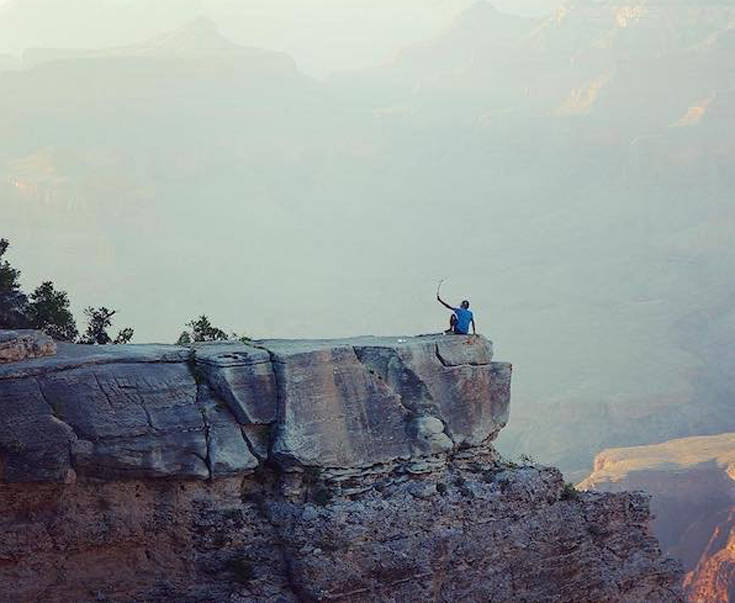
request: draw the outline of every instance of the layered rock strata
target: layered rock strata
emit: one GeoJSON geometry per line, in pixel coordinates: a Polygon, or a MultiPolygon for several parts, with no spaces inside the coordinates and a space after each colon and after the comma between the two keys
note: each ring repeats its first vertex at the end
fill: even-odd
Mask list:
{"type": "Polygon", "coordinates": [[[617,492],[634,489],[644,489],[652,495],[652,507],[655,517],[653,528],[666,553],[682,560],[686,573],[684,584],[688,600],[694,602],[727,603],[735,599],[735,433],[725,433],[720,435],[683,438],[652,445],[605,450],[597,456],[593,473],[580,484],[581,488],[600,491],[617,492]]]}
{"type": "Polygon", "coordinates": [[[0,589],[7,600],[234,600],[238,601],[397,600],[678,600],[676,564],[662,558],[655,539],[648,533],[648,501],[642,494],[579,494],[566,487],[556,469],[505,464],[489,444],[508,420],[511,366],[492,360],[492,344],[483,338],[431,337],[205,344],[190,349],[171,346],[59,346],[55,356],[0,365],[0,530],[0,589]]]}

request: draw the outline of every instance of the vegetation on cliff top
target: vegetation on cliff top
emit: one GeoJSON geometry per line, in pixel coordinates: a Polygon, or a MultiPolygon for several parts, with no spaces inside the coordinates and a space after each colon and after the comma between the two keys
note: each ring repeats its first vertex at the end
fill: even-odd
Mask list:
{"type": "Polygon", "coordinates": [[[68,292],[56,289],[53,281],[45,281],[29,295],[22,291],[20,281],[21,271],[11,265],[7,259],[2,259],[11,243],[3,237],[0,241],[0,328],[11,329],[20,329],[29,328],[41,330],[58,341],[75,342],[82,344],[116,344],[129,342],[134,334],[134,329],[128,327],[120,330],[114,338],[107,332],[112,325],[112,318],[116,312],[103,306],[98,308],[90,306],[83,310],[87,320],[87,327],[81,338],[71,309],[68,292]]]}
{"type": "MultiPolygon", "coordinates": [[[[57,341],[70,342],[90,345],[121,344],[130,342],[134,335],[134,329],[129,327],[122,328],[114,336],[109,333],[117,310],[105,306],[95,307],[89,306],[84,309],[86,321],[86,330],[80,335],[76,321],[70,307],[70,299],[66,291],[56,289],[53,281],[45,281],[29,295],[23,291],[20,283],[21,271],[11,265],[9,261],[3,258],[11,243],[3,237],[0,241],[0,329],[23,329],[28,328],[41,330],[57,341]]],[[[204,314],[186,323],[186,327],[177,340],[177,345],[189,345],[193,343],[234,339],[248,341],[247,337],[233,332],[229,334],[224,330],[213,325],[208,317],[204,314]]]]}
{"type": "Polygon", "coordinates": [[[197,318],[186,323],[187,329],[181,333],[176,343],[178,345],[190,345],[194,343],[217,341],[232,340],[249,341],[248,337],[243,335],[239,335],[235,332],[228,333],[224,330],[213,325],[207,315],[202,314],[197,318]]]}

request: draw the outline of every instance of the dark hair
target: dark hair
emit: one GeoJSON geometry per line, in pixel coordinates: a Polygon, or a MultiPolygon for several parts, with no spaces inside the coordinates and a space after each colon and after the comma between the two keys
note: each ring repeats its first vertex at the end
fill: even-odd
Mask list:
{"type": "Polygon", "coordinates": [[[461,307],[467,309],[465,308],[469,308],[470,304],[468,300],[463,300],[461,303],[461,307]]]}

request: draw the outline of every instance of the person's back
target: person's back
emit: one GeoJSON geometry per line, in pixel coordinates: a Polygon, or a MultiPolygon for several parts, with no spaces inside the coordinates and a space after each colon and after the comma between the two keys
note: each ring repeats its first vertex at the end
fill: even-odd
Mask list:
{"type": "Polygon", "coordinates": [[[457,319],[454,326],[454,333],[465,335],[469,333],[469,328],[473,321],[473,313],[469,308],[461,307],[459,308],[454,308],[454,314],[457,319]]]}
{"type": "Polygon", "coordinates": [[[458,308],[451,306],[442,300],[437,292],[437,300],[447,308],[453,311],[450,321],[450,328],[448,332],[463,335],[469,334],[469,327],[472,326],[473,334],[477,333],[473,313],[469,309],[469,301],[463,300],[458,308]]]}

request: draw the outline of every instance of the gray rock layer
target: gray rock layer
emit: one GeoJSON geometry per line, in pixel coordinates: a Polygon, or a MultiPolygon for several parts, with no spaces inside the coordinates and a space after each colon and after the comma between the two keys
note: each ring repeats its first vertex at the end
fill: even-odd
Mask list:
{"type": "Polygon", "coordinates": [[[510,364],[492,362],[492,344],[481,337],[431,336],[412,338],[366,338],[326,341],[269,341],[247,344],[237,342],[204,344],[191,350],[172,346],[86,346],[60,345],[55,357],[3,364],[0,369],[0,482],[66,482],[84,476],[110,480],[159,477],[210,478],[246,472],[271,459],[285,468],[316,467],[363,467],[477,445],[494,438],[507,421],[510,396],[510,364]]]}

